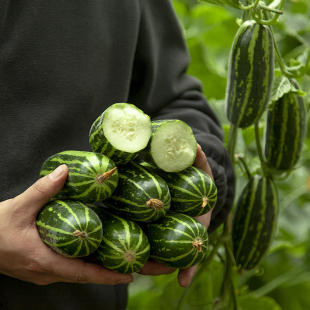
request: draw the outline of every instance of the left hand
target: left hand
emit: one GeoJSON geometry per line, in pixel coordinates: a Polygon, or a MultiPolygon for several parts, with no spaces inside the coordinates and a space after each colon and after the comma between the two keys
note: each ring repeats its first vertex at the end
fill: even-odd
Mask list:
{"type": "MultiPolygon", "coordinates": [[[[177,269],[163,265],[157,262],[149,260],[141,269],[138,273],[142,275],[152,275],[154,276],[159,275],[170,274],[176,271],[177,269]]],[[[213,179],[212,171],[206,157],[204,153],[201,149],[200,145],[198,145],[196,158],[193,165],[194,166],[202,170],[208,174],[213,179]]],[[[194,266],[189,268],[183,269],[179,269],[178,276],[178,282],[181,287],[187,287],[190,283],[199,265],[194,266]]],[[[196,217],[204,226],[208,229],[211,219],[212,209],[209,212],[203,215],[196,217]]]]}

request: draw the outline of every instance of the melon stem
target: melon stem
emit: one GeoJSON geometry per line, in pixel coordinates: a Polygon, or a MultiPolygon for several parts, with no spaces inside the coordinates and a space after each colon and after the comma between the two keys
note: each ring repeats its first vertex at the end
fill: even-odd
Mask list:
{"type": "Polygon", "coordinates": [[[201,207],[204,208],[205,208],[208,202],[208,198],[207,197],[203,197],[203,202],[201,207]]]}
{"type": "Polygon", "coordinates": [[[158,211],[159,210],[163,207],[163,203],[162,201],[157,199],[151,198],[150,200],[146,202],[147,206],[152,207],[156,210],[158,211]]]}
{"type": "Polygon", "coordinates": [[[125,257],[126,261],[129,261],[130,262],[134,260],[135,256],[136,255],[132,252],[127,252],[126,254],[125,252],[125,257]]]}
{"type": "Polygon", "coordinates": [[[86,232],[82,232],[79,230],[77,230],[73,232],[73,236],[76,237],[80,237],[81,239],[85,239],[87,238],[87,234],[86,232]]]}
{"type": "Polygon", "coordinates": [[[192,241],[193,246],[197,248],[199,253],[200,251],[201,253],[201,250],[203,243],[201,239],[200,238],[196,238],[195,241],[192,241]]]}
{"type": "Polygon", "coordinates": [[[98,183],[102,183],[104,181],[108,179],[113,175],[117,168],[118,167],[115,167],[109,171],[106,172],[102,174],[98,175],[96,180],[98,183]]]}

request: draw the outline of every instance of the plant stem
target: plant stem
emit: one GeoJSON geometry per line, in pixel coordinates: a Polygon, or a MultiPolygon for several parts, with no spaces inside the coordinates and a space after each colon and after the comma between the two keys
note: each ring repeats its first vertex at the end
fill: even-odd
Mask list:
{"type": "Polygon", "coordinates": [[[247,175],[247,177],[249,180],[252,176],[247,164],[243,156],[241,155],[237,155],[239,165],[240,165],[241,168],[241,166],[240,162],[242,163],[242,167],[244,168],[247,175]]]}
{"type": "Polygon", "coordinates": [[[262,172],[264,176],[268,176],[268,172],[267,165],[263,157],[261,143],[260,143],[259,126],[259,122],[256,122],[255,127],[255,137],[257,149],[258,154],[261,164],[262,172]]]}
{"type": "Polygon", "coordinates": [[[222,245],[223,241],[222,235],[221,235],[218,240],[210,254],[203,264],[197,272],[189,285],[184,291],[179,301],[177,308],[177,310],[181,310],[182,309],[189,294],[189,293],[199,277],[208,267],[212,261],[220,246],[222,245]]]}
{"type": "Polygon", "coordinates": [[[268,11],[271,11],[276,12],[272,18],[270,19],[268,19],[269,17],[267,13],[268,18],[264,17],[266,18],[265,20],[258,18],[257,19],[254,15],[253,18],[259,23],[265,25],[270,25],[277,21],[279,15],[283,14],[282,10],[285,0],[281,0],[281,1],[279,4],[279,5],[278,9],[275,9],[272,7],[267,6],[259,4],[258,7],[261,7],[264,11],[264,13],[268,11]]]}
{"type": "Polygon", "coordinates": [[[257,6],[259,2],[259,0],[255,0],[253,3],[247,6],[243,6],[241,3],[240,8],[240,9],[245,11],[248,10],[249,10],[257,6]]]}
{"type": "Polygon", "coordinates": [[[237,138],[238,130],[238,128],[232,124],[230,124],[230,126],[228,138],[227,147],[226,147],[230,158],[232,162],[233,166],[235,166],[235,150],[237,138]]]}

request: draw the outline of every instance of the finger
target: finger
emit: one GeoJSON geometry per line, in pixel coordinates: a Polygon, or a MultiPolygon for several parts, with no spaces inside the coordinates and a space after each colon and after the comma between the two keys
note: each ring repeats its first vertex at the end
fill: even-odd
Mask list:
{"type": "Polygon", "coordinates": [[[136,273],[138,273],[142,275],[150,275],[155,276],[159,275],[170,274],[176,271],[177,269],[163,265],[157,262],[149,260],[146,263],[141,269],[141,270],[136,273]]]}
{"type": "Polygon", "coordinates": [[[77,258],[69,258],[63,257],[55,253],[56,256],[52,255],[53,260],[52,267],[49,263],[51,269],[49,270],[50,276],[61,278],[63,282],[83,283],[104,284],[110,285],[130,283],[133,281],[133,276],[130,274],[121,274],[114,271],[106,268],[99,264],[89,263],[77,258]]]}
{"type": "Polygon", "coordinates": [[[205,154],[202,150],[200,145],[198,143],[197,145],[197,152],[195,160],[193,164],[193,166],[202,170],[208,174],[214,180],[212,173],[212,171],[205,154]]]}
{"type": "Polygon", "coordinates": [[[186,287],[189,285],[192,279],[195,274],[198,267],[198,265],[195,265],[195,266],[188,268],[184,269],[180,269],[178,275],[178,281],[180,286],[185,288],[186,287]]]}
{"type": "Polygon", "coordinates": [[[194,217],[199,220],[206,228],[207,230],[209,226],[211,221],[212,212],[214,208],[214,206],[210,211],[203,215],[198,216],[194,217]]]}
{"type": "Polygon", "coordinates": [[[27,206],[27,210],[33,214],[36,215],[39,210],[52,198],[60,191],[64,184],[66,180],[68,173],[68,167],[65,165],[60,165],[50,174],[42,178],[41,178],[25,191],[14,199],[15,205],[19,206],[27,206]]]}

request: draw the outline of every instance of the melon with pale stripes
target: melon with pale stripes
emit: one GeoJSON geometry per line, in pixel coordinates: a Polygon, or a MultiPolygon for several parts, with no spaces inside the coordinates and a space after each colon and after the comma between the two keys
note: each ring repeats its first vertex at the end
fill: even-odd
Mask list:
{"type": "Polygon", "coordinates": [[[151,122],[150,117],[141,110],[132,104],[126,103],[115,103],[105,110],[94,122],[91,127],[89,135],[89,141],[92,151],[103,154],[112,159],[116,165],[122,165],[129,162],[135,158],[140,150],[146,147],[151,135],[151,122]]]}
{"type": "Polygon", "coordinates": [[[118,186],[111,196],[103,202],[113,213],[131,220],[145,222],[152,222],[157,220],[164,216],[170,207],[171,198],[168,186],[162,178],[155,174],[149,171],[144,167],[139,164],[134,162],[131,162],[126,165],[122,166],[118,169],[119,177],[118,186]]]}
{"type": "Polygon", "coordinates": [[[268,252],[273,241],[277,225],[278,213],[279,207],[277,189],[275,184],[271,178],[257,175],[253,176],[243,190],[238,200],[234,216],[232,228],[233,252],[238,269],[250,270],[258,267],[268,252]]]}
{"type": "Polygon", "coordinates": [[[274,46],[271,32],[268,26],[260,24],[253,20],[247,20],[239,28],[236,34],[231,48],[228,67],[226,94],[226,114],[229,121],[237,127],[245,128],[257,122],[260,117],[265,110],[270,99],[273,85],[274,75],[274,46]]]}
{"type": "Polygon", "coordinates": [[[66,257],[84,257],[89,255],[97,249],[102,239],[102,224],[97,214],[91,209],[81,202],[68,200],[56,200],[50,202],[43,207],[38,214],[36,221],[36,223],[40,236],[44,243],[56,252],[66,257]]]}
{"type": "Polygon", "coordinates": [[[133,273],[141,269],[149,258],[150,250],[150,245],[147,237],[138,224],[130,220],[122,218],[114,214],[109,213],[103,207],[93,207],[93,209],[99,216],[102,222],[103,228],[103,235],[101,244],[95,252],[96,257],[99,259],[103,266],[120,273],[124,274],[133,273]]]}
{"type": "Polygon", "coordinates": [[[49,157],[42,165],[40,173],[40,177],[45,176],[62,164],[66,164],[69,170],[68,177],[64,185],[64,186],[56,196],[57,199],[71,199],[81,201],[87,203],[92,203],[104,200],[111,195],[117,186],[118,182],[118,175],[117,168],[112,160],[102,154],[82,151],[63,151],[49,157]]]}
{"type": "Polygon", "coordinates": [[[303,97],[299,96],[292,92],[289,92],[272,104],[272,109],[268,109],[265,131],[264,153],[267,163],[272,167],[278,170],[288,170],[294,167],[299,160],[301,155],[306,136],[307,126],[307,113],[303,97]]]}
{"type": "Polygon", "coordinates": [[[217,200],[217,187],[209,175],[200,169],[192,166],[185,169],[180,172],[174,173],[165,172],[147,163],[144,162],[140,164],[164,179],[168,185],[171,197],[171,206],[169,210],[189,215],[194,217],[202,215],[210,211],[214,206],[217,200]]]}
{"type": "Polygon", "coordinates": [[[139,153],[139,157],[140,159],[153,165],[166,172],[178,172],[183,170],[192,165],[196,157],[197,151],[197,143],[191,127],[181,120],[173,119],[169,119],[165,120],[158,120],[152,121],[152,135],[146,148],[142,149],[139,153]]]}
{"type": "Polygon", "coordinates": [[[175,268],[189,268],[201,262],[207,252],[208,246],[208,235],[206,229],[202,223],[196,219],[187,215],[170,211],[162,218],[154,223],[148,223],[143,227],[149,240],[151,248],[150,258],[164,265],[175,268]]]}

